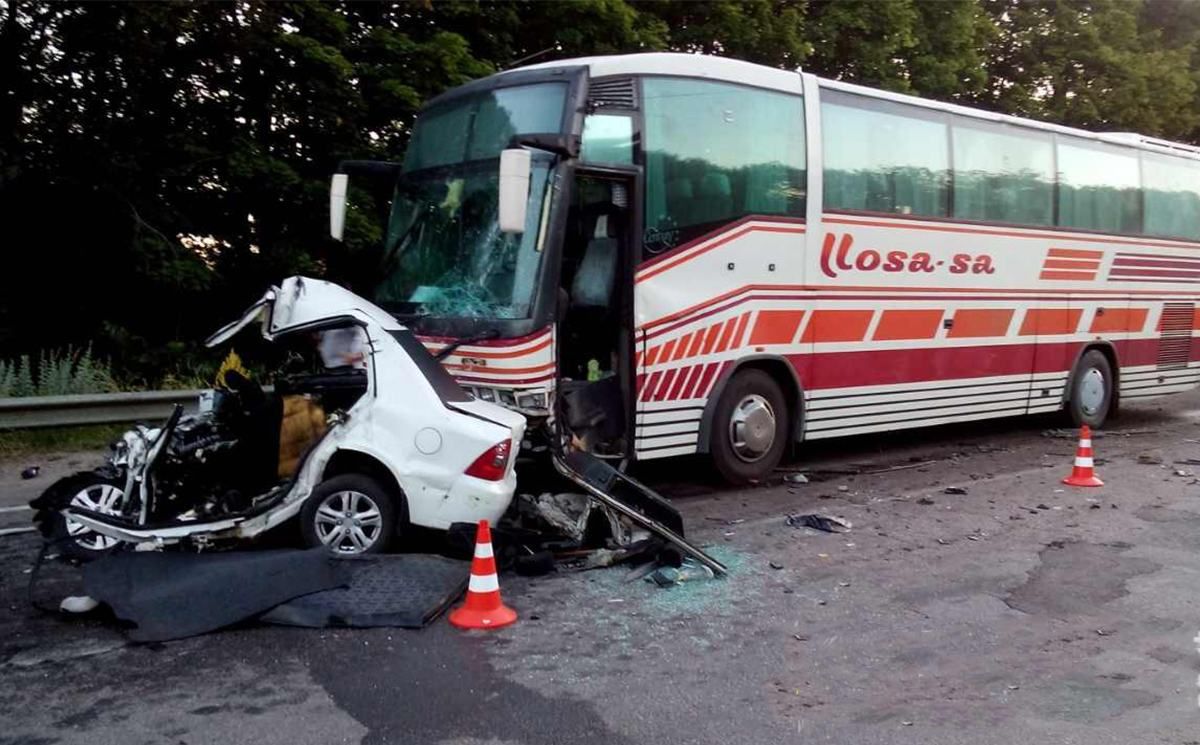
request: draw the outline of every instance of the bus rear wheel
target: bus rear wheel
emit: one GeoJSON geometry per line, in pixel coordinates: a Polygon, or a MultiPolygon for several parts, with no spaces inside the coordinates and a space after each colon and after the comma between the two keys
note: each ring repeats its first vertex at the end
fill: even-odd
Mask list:
{"type": "Polygon", "coordinates": [[[1075,426],[1086,424],[1092,428],[1101,428],[1113,409],[1115,376],[1107,356],[1097,349],[1091,349],[1080,358],[1071,381],[1071,390],[1067,406],[1070,417],[1075,426]]]}
{"type": "Polygon", "coordinates": [[[786,448],[789,416],[784,395],[778,383],[769,375],[761,370],[747,369],[736,373],[722,392],[713,414],[710,449],[714,465],[719,475],[728,483],[738,485],[765,478],[776,468],[786,448]]]}

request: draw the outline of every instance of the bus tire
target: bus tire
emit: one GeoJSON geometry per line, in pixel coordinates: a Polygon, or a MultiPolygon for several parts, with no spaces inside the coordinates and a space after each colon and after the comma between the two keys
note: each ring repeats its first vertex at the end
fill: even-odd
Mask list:
{"type": "Polygon", "coordinates": [[[1071,379],[1071,388],[1067,406],[1069,415],[1075,426],[1087,425],[1092,428],[1101,428],[1112,411],[1115,398],[1115,378],[1111,363],[1104,353],[1096,349],[1091,349],[1084,353],[1077,364],[1075,372],[1071,379]]]}
{"type": "Polygon", "coordinates": [[[767,477],[777,466],[787,446],[789,418],[785,396],[779,384],[766,372],[756,369],[744,369],[734,374],[722,392],[713,413],[710,453],[717,472],[728,484],[741,485],[767,477]]]}

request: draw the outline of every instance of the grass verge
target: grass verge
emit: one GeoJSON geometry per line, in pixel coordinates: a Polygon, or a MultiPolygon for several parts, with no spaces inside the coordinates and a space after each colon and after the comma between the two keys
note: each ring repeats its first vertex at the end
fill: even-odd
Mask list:
{"type": "Polygon", "coordinates": [[[104,424],[83,426],[0,431],[0,458],[23,456],[36,453],[61,452],[72,452],[94,450],[104,450],[125,431],[129,428],[127,424],[104,424]]]}

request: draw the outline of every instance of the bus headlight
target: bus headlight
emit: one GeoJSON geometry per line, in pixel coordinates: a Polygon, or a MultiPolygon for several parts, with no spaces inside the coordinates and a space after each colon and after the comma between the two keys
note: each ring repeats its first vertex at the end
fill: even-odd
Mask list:
{"type": "Polygon", "coordinates": [[[539,392],[535,393],[524,393],[516,395],[516,401],[518,408],[525,409],[544,409],[547,405],[547,398],[545,392],[539,392]]]}

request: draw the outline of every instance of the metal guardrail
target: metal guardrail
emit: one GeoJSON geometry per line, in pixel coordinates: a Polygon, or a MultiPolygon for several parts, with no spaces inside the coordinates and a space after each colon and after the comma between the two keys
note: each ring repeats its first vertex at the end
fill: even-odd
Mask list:
{"type": "Polygon", "coordinates": [[[143,420],[154,423],[169,416],[174,405],[183,404],[186,413],[193,413],[197,410],[200,390],[181,390],[35,397],[0,398],[0,429],[13,429],[132,422],[143,420]]]}

